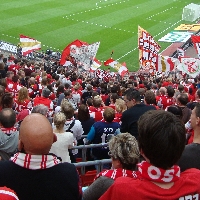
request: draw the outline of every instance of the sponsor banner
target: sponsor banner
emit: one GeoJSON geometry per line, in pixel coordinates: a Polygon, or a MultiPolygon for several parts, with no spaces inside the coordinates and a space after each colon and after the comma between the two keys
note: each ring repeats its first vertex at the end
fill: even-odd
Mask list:
{"type": "Polygon", "coordinates": [[[16,55],[17,51],[17,46],[3,41],[0,41],[0,49],[6,51],[13,53],[15,53],[16,55]]]}
{"type": "Polygon", "coordinates": [[[191,32],[185,32],[173,31],[169,33],[157,41],[164,42],[168,42],[172,43],[177,42],[183,42],[183,43],[187,41],[191,36],[193,33],[191,32]]]}

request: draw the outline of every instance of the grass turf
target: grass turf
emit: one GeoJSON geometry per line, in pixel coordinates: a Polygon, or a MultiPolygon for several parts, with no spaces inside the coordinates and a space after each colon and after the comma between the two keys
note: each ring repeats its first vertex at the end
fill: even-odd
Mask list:
{"type": "MultiPolygon", "coordinates": [[[[80,39],[89,43],[100,41],[100,47],[97,54],[97,59],[104,61],[109,58],[112,50],[114,50],[113,58],[119,60],[119,62],[126,62],[130,71],[137,71],[138,67],[138,51],[137,47],[138,39],[137,33],[139,25],[150,33],[156,41],[179,25],[186,22],[181,20],[183,7],[190,3],[198,3],[198,0],[187,0],[183,1],[179,0],[142,0],[138,1],[134,0],[109,0],[105,1],[91,0],[69,0],[65,1],[61,0],[35,0],[31,1],[23,0],[0,0],[0,22],[1,26],[0,33],[0,39],[15,44],[19,43],[19,34],[23,34],[34,38],[42,42],[42,50],[49,49],[62,51],[69,43],[76,39],[80,39]]],[[[159,42],[162,48],[161,51],[171,44],[169,43],[159,42]]]]}

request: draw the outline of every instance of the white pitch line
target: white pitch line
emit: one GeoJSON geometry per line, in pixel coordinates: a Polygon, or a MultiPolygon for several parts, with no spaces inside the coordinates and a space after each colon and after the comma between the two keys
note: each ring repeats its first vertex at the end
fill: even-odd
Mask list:
{"type": "MultiPolygon", "coordinates": [[[[153,19],[152,18],[158,15],[163,14],[163,13],[175,8],[178,8],[176,7],[173,7],[166,9],[155,14],[151,15],[152,16],[145,18],[148,20],[152,20],[156,22],[165,23],[165,24],[168,22],[163,21],[165,22],[161,21],[160,21],[153,19]]],[[[167,23],[170,24],[172,23],[167,23]]]]}
{"type": "Polygon", "coordinates": [[[65,18],[69,20],[74,20],[78,22],[85,23],[89,24],[89,23],[93,25],[93,24],[97,26],[108,28],[119,31],[121,31],[129,33],[131,32],[133,34],[135,33],[128,30],[124,30],[120,28],[119,29],[114,27],[104,25],[95,23],[94,22],[90,22],[82,20],[75,19],[67,17],[65,18]]]}

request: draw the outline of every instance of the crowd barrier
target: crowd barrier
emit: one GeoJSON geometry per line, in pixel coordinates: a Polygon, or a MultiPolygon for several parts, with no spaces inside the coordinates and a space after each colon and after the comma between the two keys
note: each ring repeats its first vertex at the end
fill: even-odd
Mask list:
{"type": "Polygon", "coordinates": [[[74,163],[73,163],[77,168],[80,167],[81,169],[81,173],[82,175],[85,174],[85,168],[86,166],[90,166],[95,165],[97,170],[97,174],[98,173],[103,170],[103,164],[106,164],[111,163],[111,159],[107,159],[91,161],[86,161],[86,153],[88,148],[94,148],[103,147],[107,147],[108,145],[108,143],[102,143],[100,144],[81,145],[72,147],[72,151],[74,149],[81,149],[82,151],[82,162],[74,163]]]}

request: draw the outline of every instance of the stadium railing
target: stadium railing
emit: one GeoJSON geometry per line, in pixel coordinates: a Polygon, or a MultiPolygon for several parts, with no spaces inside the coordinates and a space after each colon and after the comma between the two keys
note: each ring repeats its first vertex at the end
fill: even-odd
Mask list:
{"type": "Polygon", "coordinates": [[[72,147],[72,151],[74,149],[81,149],[82,151],[82,161],[84,162],[73,163],[77,168],[81,167],[81,173],[82,175],[85,174],[85,168],[86,166],[90,166],[95,165],[97,169],[97,173],[99,173],[103,168],[103,164],[106,164],[111,163],[111,159],[107,159],[91,161],[86,161],[86,153],[88,148],[94,148],[103,147],[107,147],[108,145],[108,143],[102,143],[100,144],[81,145],[72,147]]]}

